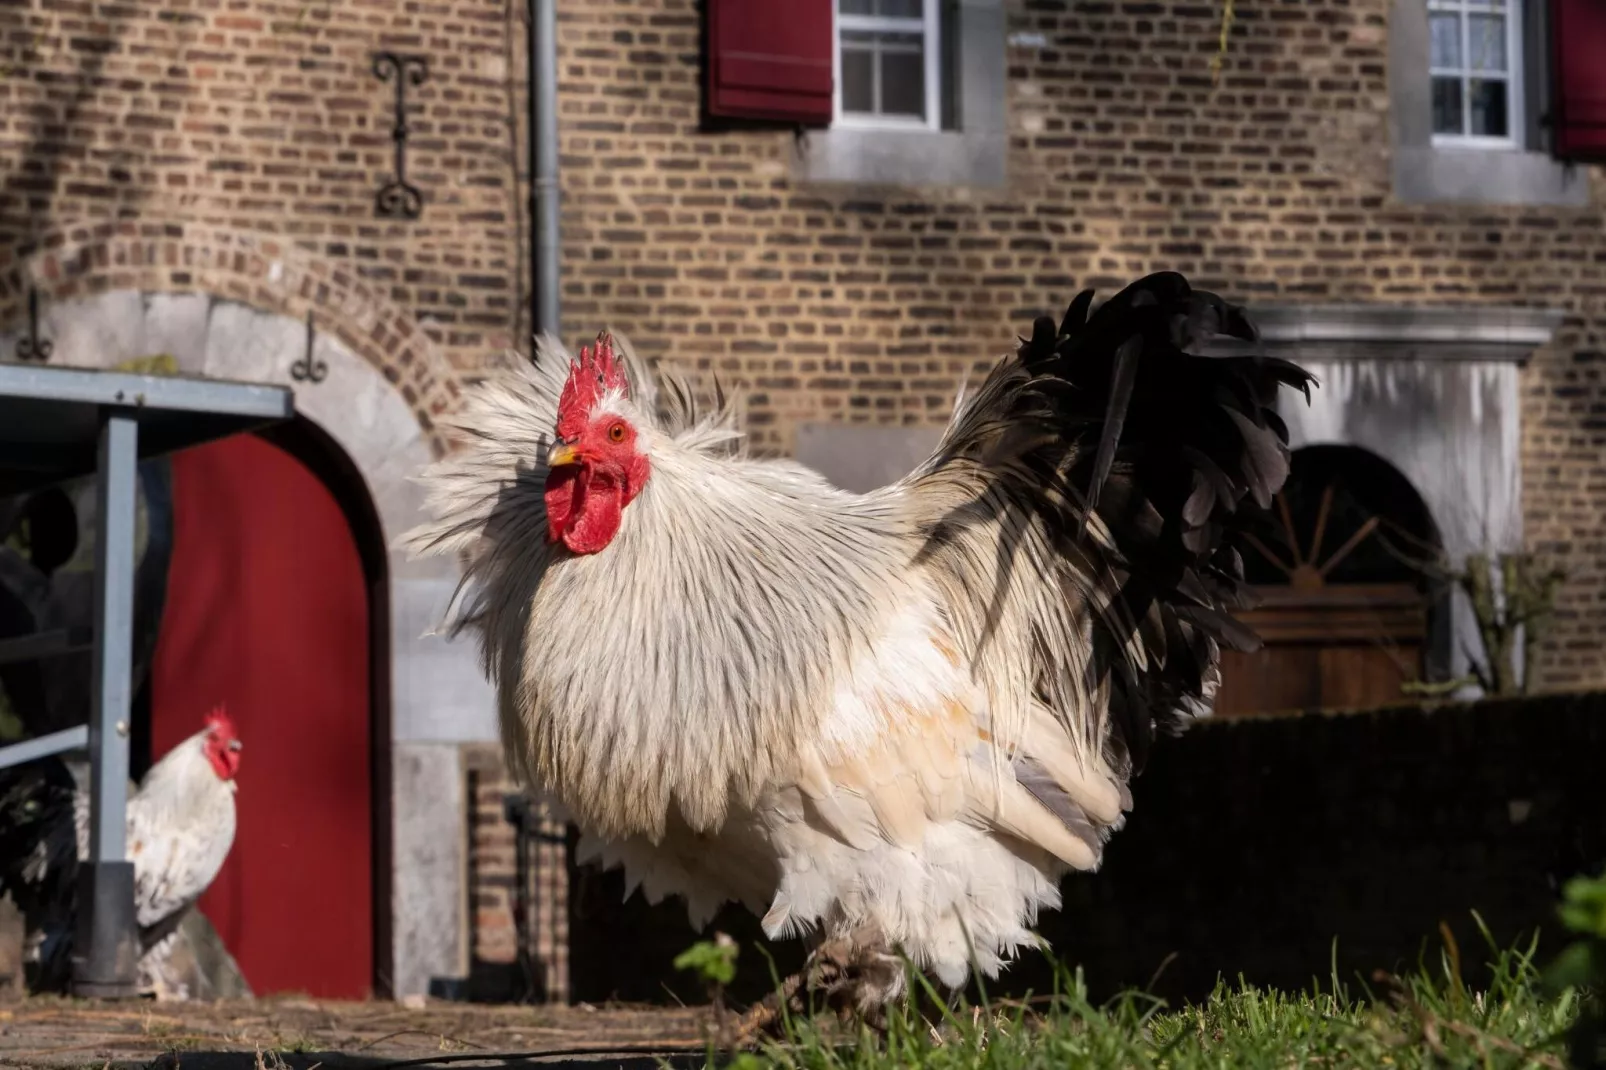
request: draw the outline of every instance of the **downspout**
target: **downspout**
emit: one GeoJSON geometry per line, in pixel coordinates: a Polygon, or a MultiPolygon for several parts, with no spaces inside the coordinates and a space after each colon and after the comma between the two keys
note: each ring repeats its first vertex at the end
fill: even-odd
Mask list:
{"type": "Polygon", "coordinates": [[[561,337],[559,272],[561,246],[558,171],[556,0],[527,0],[528,64],[528,105],[530,197],[530,318],[532,335],[561,337]]]}

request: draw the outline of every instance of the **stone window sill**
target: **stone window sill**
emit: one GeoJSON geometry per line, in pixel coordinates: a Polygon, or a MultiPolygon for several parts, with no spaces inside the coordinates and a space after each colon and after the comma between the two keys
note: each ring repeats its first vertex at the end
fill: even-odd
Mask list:
{"type": "Polygon", "coordinates": [[[1402,203],[1448,203],[1494,205],[1583,207],[1589,203],[1588,175],[1583,169],[1567,166],[1542,153],[1447,146],[1419,146],[1397,145],[1394,155],[1394,192],[1402,203]]]}
{"type": "Polygon", "coordinates": [[[950,132],[842,128],[808,134],[797,165],[797,177],[806,181],[825,181],[908,186],[935,185],[998,186],[1004,184],[1007,143],[1002,134],[991,136],[950,132]]]}

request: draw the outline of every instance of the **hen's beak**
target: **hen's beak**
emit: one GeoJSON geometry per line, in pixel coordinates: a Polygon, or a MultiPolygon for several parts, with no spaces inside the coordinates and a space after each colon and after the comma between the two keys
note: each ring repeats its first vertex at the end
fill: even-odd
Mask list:
{"type": "Polygon", "coordinates": [[[559,441],[553,445],[549,451],[548,458],[548,468],[557,468],[578,463],[579,459],[578,453],[574,446],[559,441]]]}

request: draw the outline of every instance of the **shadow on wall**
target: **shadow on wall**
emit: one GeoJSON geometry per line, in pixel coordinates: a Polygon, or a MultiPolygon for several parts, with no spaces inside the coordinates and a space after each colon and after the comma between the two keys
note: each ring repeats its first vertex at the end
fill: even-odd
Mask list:
{"type": "MultiPolygon", "coordinates": [[[[18,45],[14,58],[0,70],[16,90],[16,127],[27,141],[19,150],[7,152],[0,162],[0,234],[0,263],[10,259],[20,247],[26,253],[54,223],[54,202],[73,160],[81,157],[83,131],[80,120],[97,95],[107,91],[107,58],[122,52],[121,41],[135,34],[133,20],[155,18],[136,5],[110,7],[96,12],[97,29],[93,37],[77,41],[65,57],[46,50],[57,42],[38,26],[32,5],[7,5],[0,12],[0,35],[18,45]],[[32,97],[50,106],[26,107],[32,97]],[[26,87],[30,81],[37,87],[31,95],[26,87]],[[72,68],[64,73],[60,68],[65,62],[72,68]]],[[[129,181],[130,150],[125,147],[113,150],[102,164],[114,183],[107,191],[124,207],[141,197],[141,185],[129,181]]],[[[192,27],[187,37],[201,32],[192,27]]]]}
{"type": "MultiPolygon", "coordinates": [[[[1083,966],[1095,999],[1142,986],[1170,1000],[1206,997],[1219,976],[1298,990],[1327,975],[1335,952],[1341,978],[1412,966],[1442,920],[1450,925],[1470,962],[1484,949],[1470,912],[1479,911],[1497,940],[1508,945],[1541,930],[1541,952],[1560,949],[1553,919],[1562,881],[1606,862],[1606,812],[1599,804],[1598,774],[1606,742],[1606,692],[1345,714],[1199,722],[1183,736],[1155,749],[1148,770],[1134,783],[1135,807],[1127,826],[1112,839],[1102,871],[1066,880],[1064,910],[1043,915],[1038,928],[1065,961],[1083,966]]],[[[649,907],[638,894],[622,904],[622,877],[588,868],[572,871],[571,978],[575,1000],[702,1001],[700,987],[671,968],[673,957],[696,939],[678,899],[649,907]]],[[[771,987],[756,917],[729,907],[714,923],[743,945],[733,999],[757,999],[771,987]]],[[[1049,991],[1054,980],[1047,960],[1032,954],[987,987],[993,996],[1049,991]]],[[[783,977],[802,961],[798,943],[769,948],[783,977]]]]}

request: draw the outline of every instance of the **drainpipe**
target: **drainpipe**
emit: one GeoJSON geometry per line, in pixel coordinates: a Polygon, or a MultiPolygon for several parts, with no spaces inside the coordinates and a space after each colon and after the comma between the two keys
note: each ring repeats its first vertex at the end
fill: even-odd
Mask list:
{"type": "Polygon", "coordinates": [[[547,333],[560,338],[559,272],[560,258],[557,99],[556,0],[527,0],[529,169],[531,285],[530,308],[532,334],[547,333]]]}

